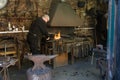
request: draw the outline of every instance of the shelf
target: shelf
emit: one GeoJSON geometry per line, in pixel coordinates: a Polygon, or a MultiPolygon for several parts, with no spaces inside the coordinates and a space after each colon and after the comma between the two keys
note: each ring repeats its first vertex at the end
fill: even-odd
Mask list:
{"type": "Polygon", "coordinates": [[[26,32],[30,32],[27,30],[23,30],[25,31],[0,31],[0,34],[12,33],[19,33],[26,32]]]}
{"type": "Polygon", "coordinates": [[[16,51],[14,49],[13,51],[9,51],[5,52],[5,51],[0,52],[0,55],[3,55],[1,56],[5,55],[16,54],[16,51]]]}

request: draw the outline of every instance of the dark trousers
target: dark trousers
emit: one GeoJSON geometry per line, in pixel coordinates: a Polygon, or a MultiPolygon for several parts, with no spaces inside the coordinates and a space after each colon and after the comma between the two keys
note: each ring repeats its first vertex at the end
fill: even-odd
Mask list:
{"type": "Polygon", "coordinates": [[[41,48],[40,50],[41,47],[40,44],[41,46],[41,38],[43,37],[39,36],[35,35],[37,34],[28,34],[27,36],[27,40],[31,51],[33,55],[36,54],[42,54],[41,52],[41,48]]]}

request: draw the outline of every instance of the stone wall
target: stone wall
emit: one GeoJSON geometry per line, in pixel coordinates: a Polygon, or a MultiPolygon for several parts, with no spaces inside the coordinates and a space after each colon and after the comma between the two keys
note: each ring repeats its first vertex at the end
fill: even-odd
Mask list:
{"type": "MultiPolygon", "coordinates": [[[[35,18],[36,16],[40,16],[46,13],[49,13],[49,10],[52,3],[56,4],[57,3],[61,1],[59,0],[9,0],[8,4],[2,9],[0,11],[0,22],[7,24],[7,22],[10,22],[14,24],[23,25],[27,26],[29,25],[31,20],[35,18]]],[[[77,2],[79,1],[75,0],[66,0],[66,2],[70,4],[73,9],[77,11],[75,12],[81,16],[85,14],[84,13],[82,14],[81,12],[85,12],[85,7],[83,8],[78,8],[77,6],[77,2]]],[[[6,24],[5,26],[7,26],[6,24]]]]}
{"type": "MultiPolygon", "coordinates": [[[[0,30],[6,30],[9,22],[12,24],[10,25],[14,25],[18,27],[25,26],[26,29],[28,29],[31,22],[36,16],[40,16],[46,13],[50,14],[49,13],[50,6],[54,6],[54,4],[56,4],[60,2],[60,0],[9,0],[8,4],[2,9],[0,11],[0,30]]],[[[76,12],[80,17],[81,18],[85,20],[84,22],[85,24],[81,27],[87,27],[92,25],[90,24],[88,19],[86,18],[92,18],[92,21],[91,21],[93,25],[91,26],[95,27],[96,22],[95,20],[96,10],[98,5],[97,4],[97,0],[62,0],[65,1],[71,5],[71,6],[76,12]],[[86,3],[85,4],[83,7],[78,7],[78,1],[82,1],[86,3]]],[[[100,5],[101,7],[101,4],[100,5]]]]}

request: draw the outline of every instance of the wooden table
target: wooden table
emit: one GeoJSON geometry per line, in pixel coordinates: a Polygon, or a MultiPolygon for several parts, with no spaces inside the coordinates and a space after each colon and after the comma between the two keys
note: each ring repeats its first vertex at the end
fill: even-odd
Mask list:
{"type": "MultiPolygon", "coordinates": [[[[24,53],[23,49],[24,49],[25,44],[24,41],[26,37],[26,34],[30,31],[27,30],[23,30],[25,31],[0,31],[0,36],[2,40],[2,36],[3,38],[6,37],[10,37],[14,38],[16,46],[15,45],[16,48],[14,52],[16,53],[18,60],[18,67],[20,70],[21,66],[21,57],[24,53]]],[[[6,51],[6,52],[7,53],[12,53],[7,50],[6,51]]],[[[7,42],[0,44],[1,45],[7,44],[5,43],[7,42]]],[[[6,45],[6,49],[8,46],[9,45],[6,45]]],[[[8,40],[6,39],[5,39],[6,41],[8,40]]],[[[4,45],[3,48],[4,50],[4,45]]]]}

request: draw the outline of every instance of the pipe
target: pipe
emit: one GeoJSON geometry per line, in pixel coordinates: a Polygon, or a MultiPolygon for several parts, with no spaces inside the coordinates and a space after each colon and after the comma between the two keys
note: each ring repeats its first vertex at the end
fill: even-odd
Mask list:
{"type": "Polygon", "coordinates": [[[120,28],[120,0],[116,0],[117,2],[118,7],[117,8],[117,19],[116,32],[116,50],[115,48],[116,52],[116,67],[115,76],[114,80],[120,80],[120,63],[119,65],[120,57],[120,30],[119,32],[120,28]]]}
{"type": "Polygon", "coordinates": [[[115,0],[109,0],[109,10],[108,14],[109,12],[108,17],[108,37],[107,41],[108,39],[107,44],[107,58],[108,66],[107,70],[108,68],[107,73],[107,80],[112,80],[114,74],[114,70],[115,70],[114,66],[115,60],[114,62],[115,58],[115,52],[114,54],[115,50],[115,33],[116,19],[116,7],[115,0]]]}

